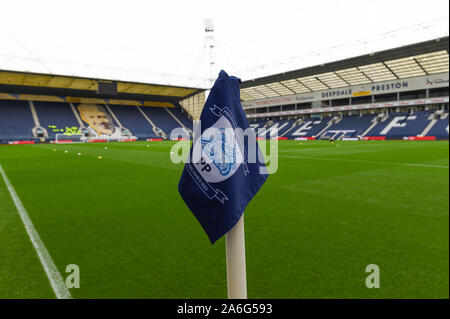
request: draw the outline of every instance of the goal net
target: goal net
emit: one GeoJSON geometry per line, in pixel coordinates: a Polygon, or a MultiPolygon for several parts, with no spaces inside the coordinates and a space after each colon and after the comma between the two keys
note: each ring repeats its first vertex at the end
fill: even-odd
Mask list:
{"type": "Polygon", "coordinates": [[[70,134],[72,135],[64,134],[56,134],[55,143],[83,143],[85,142],[85,138],[83,135],[79,134],[70,134]]]}

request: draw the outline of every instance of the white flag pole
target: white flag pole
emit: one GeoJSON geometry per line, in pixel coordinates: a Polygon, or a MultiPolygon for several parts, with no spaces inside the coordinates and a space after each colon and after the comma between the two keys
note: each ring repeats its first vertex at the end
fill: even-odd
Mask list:
{"type": "Polygon", "coordinates": [[[244,214],[242,214],[241,218],[236,224],[226,235],[226,248],[227,270],[227,281],[228,299],[247,299],[246,265],[245,256],[245,245],[244,222],[244,214]]]}

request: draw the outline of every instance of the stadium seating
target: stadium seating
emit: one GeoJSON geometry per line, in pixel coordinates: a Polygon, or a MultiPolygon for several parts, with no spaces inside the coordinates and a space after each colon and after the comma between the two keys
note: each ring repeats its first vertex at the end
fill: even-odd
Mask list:
{"type": "Polygon", "coordinates": [[[433,112],[425,111],[420,112],[416,112],[407,116],[404,120],[399,121],[399,125],[405,125],[402,127],[394,127],[386,134],[393,138],[402,138],[406,136],[415,136],[420,135],[425,128],[430,122],[429,117],[433,112]]]}
{"type": "Polygon", "coordinates": [[[447,113],[442,115],[441,120],[440,118],[426,135],[429,136],[436,136],[437,139],[448,139],[449,137],[449,114],[447,113]]]}
{"type": "Polygon", "coordinates": [[[193,121],[191,120],[177,107],[178,108],[170,108],[169,110],[185,127],[191,129],[192,131],[193,125],[193,121]]]}
{"type": "MultiPolygon", "coordinates": [[[[389,139],[402,139],[406,137],[419,135],[434,136],[438,139],[448,139],[449,116],[448,112],[441,114],[439,119],[433,120],[433,111],[421,111],[413,113],[393,112],[388,115],[385,120],[374,124],[375,114],[345,116],[331,125],[332,117],[306,119],[302,121],[294,120],[251,121],[250,125],[260,137],[269,138],[277,136],[290,138],[303,137],[314,137],[324,139],[355,138],[366,132],[365,136],[384,136],[389,139]]],[[[109,105],[110,110],[103,105],[87,104],[79,104],[77,109],[87,127],[87,120],[90,126],[99,133],[106,135],[114,133],[119,126],[115,118],[137,138],[159,138],[152,126],[142,113],[135,106],[109,105]]],[[[24,140],[33,138],[32,129],[36,126],[33,117],[28,101],[0,100],[0,140],[4,142],[11,140],[24,140]]],[[[67,128],[79,127],[79,124],[68,103],[34,101],[34,105],[41,127],[46,128],[50,139],[54,139],[56,134],[65,132],[67,128]]],[[[170,114],[164,107],[141,107],[142,111],[156,126],[164,131],[168,137],[173,129],[179,127],[181,122],[187,128],[192,129],[192,122],[178,107],[170,109],[170,114]]]]}
{"type": "Polygon", "coordinates": [[[110,105],[111,109],[115,115],[124,127],[128,129],[132,134],[138,138],[154,138],[158,137],[154,131],[152,126],[139,111],[135,106],[130,106],[110,105]]]}
{"type": "Polygon", "coordinates": [[[290,128],[291,130],[292,125],[297,121],[295,120],[291,120],[287,121],[277,121],[278,126],[276,128],[278,131],[278,136],[283,136],[290,128]]]}
{"type": "Polygon", "coordinates": [[[61,134],[65,132],[67,128],[75,127],[79,128],[79,124],[75,116],[68,103],[52,102],[41,102],[35,101],[34,105],[41,127],[46,128],[50,139],[51,138],[54,138],[56,134],[61,134]]]}
{"type": "Polygon", "coordinates": [[[81,117],[85,123],[84,124],[89,126],[93,129],[100,135],[110,135],[114,133],[118,124],[110,114],[105,106],[101,105],[94,104],[82,103],[77,106],[77,109],[81,117]]]}
{"type": "Polygon", "coordinates": [[[287,132],[286,136],[290,138],[303,137],[311,137],[315,136],[321,132],[328,124],[332,117],[325,117],[323,118],[314,118],[308,119],[303,122],[287,132]]]}
{"type": "Polygon", "coordinates": [[[280,137],[282,136],[290,138],[301,137],[308,137],[315,136],[323,130],[328,124],[332,117],[327,117],[322,119],[320,118],[314,118],[308,119],[304,121],[299,125],[295,125],[297,120],[286,120],[264,121],[254,121],[249,123],[252,128],[254,129],[258,136],[268,138],[273,137],[276,133],[280,137]]]}
{"type": "MultiPolygon", "coordinates": [[[[349,116],[345,116],[337,123],[330,126],[326,131],[353,131],[351,132],[346,132],[344,137],[356,137],[364,132],[371,124],[371,122],[376,115],[367,114],[369,115],[358,116],[356,115],[349,116]]],[[[334,137],[336,139],[343,136],[345,134],[340,134],[334,137]]],[[[343,133],[345,132],[340,132],[343,133]]]]}
{"type": "MultiPolygon", "coordinates": [[[[363,134],[372,124],[376,114],[367,114],[362,116],[356,115],[345,116],[336,123],[328,126],[332,117],[322,118],[312,118],[295,125],[296,120],[254,121],[249,124],[260,137],[270,138],[276,133],[280,136],[284,136],[289,138],[302,137],[315,137],[323,139],[355,138],[363,134]]],[[[431,121],[429,118],[434,111],[422,111],[411,114],[404,112],[395,112],[390,114],[385,121],[378,122],[365,136],[384,136],[391,139],[402,139],[409,136],[416,136],[420,135],[431,121]]],[[[426,136],[436,136],[439,138],[448,138],[448,116],[443,116],[447,118],[438,120],[426,136]]]]}
{"type": "Polygon", "coordinates": [[[337,134],[335,133],[337,132],[328,130],[324,132],[323,132],[320,137],[322,139],[329,139],[333,137],[333,136],[337,134]]]}
{"type": "Polygon", "coordinates": [[[164,131],[169,138],[171,131],[175,128],[180,127],[180,124],[162,107],[142,107],[143,112],[153,121],[155,125],[164,131]]]}
{"type": "Polygon", "coordinates": [[[276,121],[272,121],[271,124],[270,124],[265,127],[264,126],[267,122],[259,123],[260,125],[254,127],[256,134],[261,137],[269,138],[277,136],[279,137],[283,135],[292,125],[295,121],[296,120],[278,120],[276,121]]]}
{"type": "Polygon", "coordinates": [[[267,121],[252,121],[250,122],[249,123],[250,127],[256,131],[254,132],[256,132],[258,128],[262,128],[267,121]]]}
{"type": "Polygon", "coordinates": [[[28,101],[20,101],[0,100],[0,141],[18,140],[31,139],[32,137],[32,130],[34,126],[34,122],[28,101]]]}
{"type": "Polygon", "coordinates": [[[369,136],[386,136],[386,138],[397,139],[402,139],[403,137],[414,136],[420,135],[425,128],[430,122],[429,117],[432,113],[432,111],[422,111],[411,114],[403,112],[395,112],[391,113],[385,121],[380,122],[369,131],[366,135],[369,136]]]}

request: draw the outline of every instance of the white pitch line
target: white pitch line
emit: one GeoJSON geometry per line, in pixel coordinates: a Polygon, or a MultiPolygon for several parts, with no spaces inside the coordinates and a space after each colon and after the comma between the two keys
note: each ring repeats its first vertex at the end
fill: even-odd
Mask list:
{"type": "Polygon", "coordinates": [[[34,247],[42,265],[46,273],[55,294],[58,299],[72,299],[71,295],[65,284],[63,279],[35,228],[28,214],[16,192],[1,165],[0,166],[0,173],[2,176],[24,225],[28,235],[34,247]]]}
{"type": "Polygon", "coordinates": [[[449,169],[449,166],[440,165],[424,164],[405,163],[399,162],[390,162],[374,161],[358,160],[348,159],[326,158],[316,157],[302,156],[284,155],[280,155],[280,157],[292,158],[307,159],[317,160],[332,161],[353,162],[361,163],[376,164],[400,165],[405,166],[414,166],[421,167],[434,168],[438,168],[449,169]]]}
{"type": "Polygon", "coordinates": [[[404,163],[404,165],[411,166],[423,167],[440,168],[444,168],[449,169],[449,166],[436,165],[426,164],[418,164],[408,163],[404,163]]]}

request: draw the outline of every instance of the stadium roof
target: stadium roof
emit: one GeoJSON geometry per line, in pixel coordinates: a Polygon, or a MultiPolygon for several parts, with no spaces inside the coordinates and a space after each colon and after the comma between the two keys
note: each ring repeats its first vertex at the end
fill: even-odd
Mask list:
{"type": "Polygon", "coordinates": [[[167,102],[171,103],[179,101],[204,90],[196,88],[153,84],[133,82],[115,81],[105,79],[101,79],[59,75],[22,72],[5,70],[0,70],[0,92],[7,93],[18,93],[56,95],[68,95],[76,97],[95,98],[109,98],[129,100],[136,100],[162,102],[167,102]],[[107,94],[98,92],[98,83],[113,83],[117,84],[117,94],[107,94]]]}
{"type": "Polygon", "coordinates": [[[268,76],[246,81],[241,84],[241,99],[245,101],[303,93],[377,82],[448,72],[449,68],[449,38],[445,37],[396,48],[347,59],[268,76]]]}

